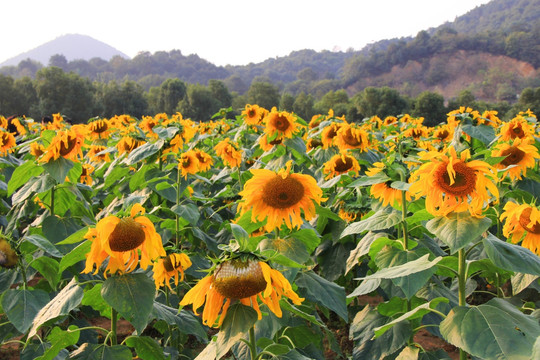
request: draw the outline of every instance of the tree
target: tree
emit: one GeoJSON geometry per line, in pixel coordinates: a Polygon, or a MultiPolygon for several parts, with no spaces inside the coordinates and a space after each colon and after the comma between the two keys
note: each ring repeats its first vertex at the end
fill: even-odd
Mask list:
{"type": "Polygon", "coordinates": [[[446,115],[447,111],[444,102],[444,97],[437,93],[429,91],[425,91],[419,94],[413,104],[412,115],[418,117],[424,117],[424,125],[434,126],[446,120],[446,115]]]}
{"type": "Polygon", "coordinates": [[[410,107],[409,103],[397,90],[386,87],[379,88],[367,87],[363,91],[356,94],[352,99],[360,118],[371,117],[376,115],[382,118],[389,116],[396,116],[408,112],[410,107]]]}
{"type": "Polygon", "coordinates": [[[54,54],[56,55],[52,55],[49,59],[49,66],[55,66],[60,68],[65,71],[67,70],[68,61],[67,60],[65,56],[61,54],[54,54]]]}
{"type": "Polygon", "coordinates": [[[347,114],[347,108],[349,104],[349,99],[348,95],[346,91],[342,89],[343,90],[331,91],[327,92],[317,103],[316,101],[314,108],[315,112],[323,114],[327,113],[330,109],[334,110],[335,116],[341,116],[347,114]],[[340,107],[339,108],[339,113],[336,113],[336,108],[340,107]]]}
{"type": "Polygon", "coordinates": [[[232,96],[223,81],[212,79],[208,82],[208,87],[211,92],[213,96],[220,104],[220,108],[227,108],[231,106],[232,102],[232,96]]]}
{"type": "Polygon", "coordinates": [[[210,120],[212,116],[220,110],[221,106],[221,102],[215,98],[211,90],[203,85],[197,84],[189,84],[187,88],[187,95],[184,99],[180,101],[176,110],[180,112],[185,117],[198,121],[205,121],[210,120]]]}
{"type": "Polygon", "coordinates": [[[282,110],[290,112],[293,111],[293,106],[295,101],[295,97],[291,94],[287,92],[286,92],[282,94],[279,106],[279,109],[282,110]]]}
{"type": "Polygon", "coordinates": [[[248,91],[248,102],[251,104],[255,104],[265,108],[269,110],[273,107],[278,106],[281,98],[278,87],[269,82],[257,81],[252,83],[248,91]]]}
{"type": "Polygon", "coordinates": [[[162,112],[166,113],[170,115],[175,113],[177,107],[179,102],[186,96],[187,87],[185,83],[179,79],[175,78],[165,80],[157,90],[157,96],[156,103],[149,102],[150,108],[153,112],[157,113],[162,112]]]}
{"type": "Polygon", "coordinates": [[[145,97],[143,88],[138,84],[130,80],[125,80],[121,85],[116,81],[111,81],[107,83],[96,84],[96,102],[99,107],[99,112],[102,117],[111,117],[118,115],[128,114],[135,117],[139,118],[146,114],[148,109],[148,103],[145,97]]]}
{"type": "Polygon", "coordinates": [[[451,99],[448,103],[448,110],[450,111],[458,109],[463,106],[464,107],[471,107],[472,109],[476,109],[477,107],[476,97],[474,95],[470,90],[462,90],[455,99],[451,99]]]}
{"type": "Polygon", "coordinates": [[[307,95],[303,92],[296,97],[296,99],[293,104],[293,111],[297,114],[302,118],[307,121],[311,120],[311,118],[315,113],[313,106],[314,106],[314,100],[311,94],[307,95]]]}

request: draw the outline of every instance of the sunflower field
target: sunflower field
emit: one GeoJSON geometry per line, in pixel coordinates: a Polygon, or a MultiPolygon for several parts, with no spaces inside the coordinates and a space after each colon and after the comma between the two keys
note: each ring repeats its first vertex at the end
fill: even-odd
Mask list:
{"type": "Polygon", "coordinates": [[[422,125],[424,119],[403,115],[382,119],[375,116],[353,124],[329,111],[307,121],[294,114],[252,104],[235,117],[225,108],[208,121],[198,122],[175,115],[159,114],[138,119],[128,115],[91,119],[85,124],[70,124],[58,113],[47,123],[23,117],[0,118],[0,359],[15,353],[22,359],[403,359],[540,359],[540,209],[536,202],[540,195],[540,130],[535,113],[523,111],[507,122],[499,119],[496,112],[459,107],[434,127],[422,125]],[[420,341],[420,333],[445,345],[433,348],[420,341]]]}

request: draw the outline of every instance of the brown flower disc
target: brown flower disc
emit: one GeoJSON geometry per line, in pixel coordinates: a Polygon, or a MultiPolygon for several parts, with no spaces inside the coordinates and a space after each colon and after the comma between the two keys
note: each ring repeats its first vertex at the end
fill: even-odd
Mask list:
{"type": "Polygon", "coordinates": [[[266,284],[261,267],[257,261],[251,260],[245,262],[237,260],[221,263],[214,273],[212,286],[222,295],[231,299],[241,299],[250,297],[257,294],[266,288],[266,284]]]}
{"type": "Polygon", "coordinates": [[[143,226],[132,218],[129,217],[121,219],[109,237],[109,243],[111,250],[119,252],[126,252],[135,249],[143,243],[145,239],[145,234],[143,228],[143,226]]]}
{"type": "Polygon", "coordinates": [[[276,175],[264,185],[262,191],[263,193],[262,198],[265,204],[273,208],[281,209],[285,209],[295,205],[304,197],[304,187],[301,182],[294,178],[287,176],[284,180],[280,175],[276,175]]]}
{"type": "Polygon", "coordinates": [[[455,173],[454,183],[451,184],[449,175],[447,171],[447,165],[446,163],[439,165],[438,169],[436,170],[435,177],[436,184],[447,194],[458,196],[466,196],[470,194],[474,191],[476,184],[476,175],[475,171],[462,162],[456,162],[453,166],[455,173]]]}

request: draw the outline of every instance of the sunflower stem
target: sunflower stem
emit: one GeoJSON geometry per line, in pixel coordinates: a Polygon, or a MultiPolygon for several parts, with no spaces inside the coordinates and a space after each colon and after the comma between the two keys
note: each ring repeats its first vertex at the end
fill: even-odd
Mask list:
{"type": "MultiPolygon", "coordinates": [[[[458,252],[458,296],[459,306],[466,306],[466,287],[465,289],[466,281],[466,274],[467,270],[466,265],[466,255],[464,249],[460,249],[458,252]]],[[[463,350],[459,348],[459,360],[467,360],[467,353],[463,350]]]]}
{"type": "Polygon", "coordinates": [[[240,166],[238,166],[237,169],[238,177],[238,181],[240,186],[240,190],[244,189],[243,188],[243,185],[241,177],[241,173],[240,166]]]}
{"type": "MultiPolygon", "coordinates": [[[[407,207],[408,205],[406,195],[406,190],[402,190],[401,192],[402,208],[402,221],[403,241],[404,250],[408,250],[408,232],[406,218],[407,220],[407,207]]],[[[400,175],[400,179],[402,182],[406,182],[406,176],[405,172],[400,169],[399,173],[400,175]]]]}
{"type": "MultiPolygon", "coordinates": [[[[180,249],[181,244],[180,237],[179,232],[180,234],[180,218],[178,214],[175,214],[176,218],[175,229],[175,245],[177,249],[180,249]]],[[[176,206],[178,207],[180,203],[180,193],[181,173],[180,166],[178,166],[177,172],[177,176],[176,201],[176,206]]]]}
{"type": "Polygon", "coordinates": [[[250,328],[249,333],[249,345],[251,357],[251,360],[256,360],[257,358],[257,349],[256,342],[254,325],[250,328]]]}
{"type": "Polygon", "coordinates": [[[117,323],[118,313],[112,306],[111,308],[111,335],[110,337],[111,341],[111,345],[113,346],[117,344],[117,323]]]}
{"type": "Polygon", "coordinates": [[[54,185],[51,189],[51,202],[50,207],[51,215],[54,216],[55,212],[54,212],[55,194],[55,187],[54,185]]]}

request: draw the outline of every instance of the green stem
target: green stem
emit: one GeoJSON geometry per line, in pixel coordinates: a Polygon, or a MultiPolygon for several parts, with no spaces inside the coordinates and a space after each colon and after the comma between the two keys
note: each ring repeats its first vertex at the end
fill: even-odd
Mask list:
{"type": "Polygon", "coordinates": [[[53,217],[55,213],[54,209],[55,197],[55,187],[54,185],[51,189],[51,201],[50,208],[51,214],[53,217]]]}
{"type": "MultiPolygon", "coordinates": [[[[458,252],[458,294],[459,306],[466,306],[466,287],[465,289],[466,281],[466,274],[467,270],[466,265],[466,255],[464,249],[460,249],[458,252]]],[[[459,351],[459,360],[467,360],[467,353],[460,348],[459,351]]]]}
{"type": "Polygon", "coordinates": [[[249,345],[251,356],[251,360],[256,360],[257,358],[257,348],[256,344],[255,331],[254,326],[252,326],[249,331],[249,345]]]}
{"type": "MultiPolygon", "coordinates": [[[[407,209],[408,204],[406,196],[406,190],[402,190],[401,192],[402,206],[402,218],[403,242],[404,250],[408,250],[408,232],[406,219],[408,210],[407,209]]],[[[400,179],[402,182],[406,182],[406,176],[405,172],[401,169],[399,169],[400,179]]]]}
{"type": "Polygon", "coordinates": [[[241,175],[240,166],[238,166],[237,169],[238,176],[238,180],[240,187],[241,191],[243,188],[243,184],[241,179],[241,175]]]}
{"type": "MultiPolygon", "coordinates": [[[[180,234],[180,218],[178,214],[176,214],[176,219],[175,234],[176,242],[175,240],[176,249],[180,249],[181,244],[180,237],[179,232],[180,234]]],[[[180,203],[180,195],[181,175],[181,171],[179,166],[178,165],[177,175],[176,202],[176,206],[178,207],[180,203]]]]}
{"type": "Polygon", "coordinates": [[[18,267],[20,268],[22,277],[23,279],[23,290],[26,290],[27,288],[27,280],[26,269],[22,261],[21,257],[19,257],[18,262],[18,267]]]}
{"type": "Polygon", "coordinates": [[[118,315],[117,311],[113,308],[111,308],[111,337],[111,345],[113,345],[113,346],[117,344],[117,321],[118,315]]]}

